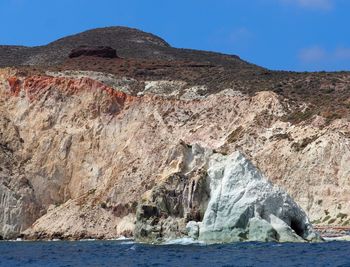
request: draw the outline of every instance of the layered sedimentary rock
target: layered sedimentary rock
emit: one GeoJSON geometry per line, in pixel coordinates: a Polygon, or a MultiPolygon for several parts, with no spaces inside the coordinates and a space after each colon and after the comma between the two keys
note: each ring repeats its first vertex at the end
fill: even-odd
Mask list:
{"type": "MultiPolygon", "coordinates": [[[[168,229],[169,237],[174,238],[188,234],[182,232],[189,221],[203,221],[211,190],[205,182],[206,171],[202,148],[212,150],[218,154],[228,155],[239,150],[274,183],[282,187],[305,211],[312,221],[322,224],[348,225],[349,204],[350,150],[350,123],[344,119],[335,120],[330,123],[320,116],[313,117],[310,123],[291,124],[283,118],[294,109],[293,103],[269,91],[263,91],[251,96],[243,94],[232,89],[226,89],[216,94],[206,95],[202,86],[188,86],[184,81],[141,81],[115,77],[101,73],[68,72],[41,74],[25,74],[13,69],[3,69],[0,74],[0,120],[1,126],[0,145],[0,196],[0,235],[5,238],[12,238],[22,234],[29,238],[79,238],[86,237],[109,238],[133,234],[137,218],[147,221],[154,215],[162,219],[161,227],[168,229]],[[192,146],[195,151],[183,149],[187,146],[192,146]],[[178,198],[182,198],[180,207],[173,204],[179,202],[178,198]],[[129,93],[137,91],[138,95],[129,93]]],[[[261,217],[271,225],[274,219],[261,217]]],[[[258,226],[254,220],[249,223],[258,228],[269,225],[258,226]]]]}

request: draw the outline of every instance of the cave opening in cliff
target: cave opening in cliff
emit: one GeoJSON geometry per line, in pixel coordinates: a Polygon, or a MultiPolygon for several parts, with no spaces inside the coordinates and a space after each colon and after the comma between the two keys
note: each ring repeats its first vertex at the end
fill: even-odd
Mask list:
{"type": "Polygon", "coordinates": [[[297,235],[302,236],[304,232],[304,229],[299,221],[295,219],[293,219],[292,218],[290,227],[295,231],[297,235]]]}

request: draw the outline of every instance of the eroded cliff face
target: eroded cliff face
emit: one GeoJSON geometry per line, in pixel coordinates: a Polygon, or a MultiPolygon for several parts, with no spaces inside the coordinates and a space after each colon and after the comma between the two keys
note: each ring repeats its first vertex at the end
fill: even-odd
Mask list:
{"type": "MultiPolygon", "coordinates": [[[[140,82],[128,79],[120,79],[99,73],[49,73],[45,75],[24,75],[13,69],[3,69],[0,74],[0,215],[0,236],[7,238],[15,237],[22,233],[29,238],[111,238],[123,235],[130,236],[134,232],[137,206],[146,198],[153,195],[165,197],[165,204],[172,201],[169,196],[176,198],[183,191],[187,192],[186,211],[188,215],[181,223],[185,225],[188,221],[202,216],[208,199],[206,186],[202,183],[201,160],[193,163],[189,156],[174,149],[180,143],[187,145],[196,144],[223,154],[229,154],[238,150],[251,160],[273,182],[285,189],[313,220],[319,223],[345,225],[349,224],[350,204],[350,123],[341,119],[329,123],[321,117],[314,117],[311,123],[290,124],[283,119],[293,108],[292,102],[268,91],[260,92],[251,97],[231,89],[226,89],[217,94],[205,95],[202,87],[189,87],[183,81],[140,82]],[[179,179],[171,179],[175,168],[179,177],[190,171],[180,164],[190,161],[195,167],[188,177],[192,183],[178,183],[179,179]],[[192,190],[200,190],[201,199],[191,199],[192,190]],[[145,87],[138,95],[131,94],[135,87],[145,87]]],[[[175,214],[185,210],[174,209],[175,214]]]]}
{"type": "Polygon", "coordinates": [[[241,152],[237,151],[229,155],[223,155],[210,149],[206,149],[196,144],[189,146],[181,142],[172,149],[167,160],[169,164],[158,183],[154,188],[145,194],[138,207],[136,226],[133,234],[137,241],[156,243],[161,243],[180,238],[187,237],[207,243],[223,243],[243,241],[261,241],[290,242],[321,241],[322,239],[314,230],[306,214],[292,199],[286,192],[270,183],[261,173],[241,152]]]}

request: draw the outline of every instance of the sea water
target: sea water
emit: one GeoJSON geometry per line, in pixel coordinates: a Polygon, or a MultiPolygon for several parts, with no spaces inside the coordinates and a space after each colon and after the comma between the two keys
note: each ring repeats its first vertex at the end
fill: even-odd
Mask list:
{"type": "Polygon", "coordinates": [[[175,266],[300,266],[350,266],[350,242],[330,242],[307,244],[309,243],[257,243],[253,242],[218,245],[192,244],[187,240],[184,244],[150,245],[140,244],[125,240],[117,241],[95,241],[85,242],[81,241],[33,242],[0,242],[0,266],[48,266],[52,267],[61,266],[175,266]]]}

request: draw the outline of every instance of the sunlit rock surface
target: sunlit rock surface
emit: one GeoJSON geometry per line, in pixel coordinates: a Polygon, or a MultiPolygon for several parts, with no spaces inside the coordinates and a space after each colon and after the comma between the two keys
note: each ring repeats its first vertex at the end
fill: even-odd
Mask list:
{"type": "Polygon", "coordinates": [[[256,241],[278,241],[282,242],[310,240],[318,239],[304,211],[293,201],[289,195],[279,188],[270,184],[267,180],[256,167],[239,152],[236,152],[228,156],[224,156],[220,154],[213,154],[209,162],[208,177],[210,184],[210,200],[202,222],[199,228],[199,239],[208,242],[229,242],[249,240],[256,241]]]}
{"type": "Polygon", "coordinates": [[[198,145],[188,146],[182,142],[172,149],[166,161],[169,165],[156,186],[145,195],[142,203],[138,206],[136,222],[135,236],[138,241],[154,243],[177,239],[186,236],[207,243],[220,243],[244,241],[265,241],[294,242],[317,241],[322,240],[314,230],[302,208],[296,204],[288,194],[277,186],[272,185],[250,161],[239,151],[227,156],[203,148],[198,145]]]}
{"type": "MultiPolygon", "coordinates": [[[[158,81],[144,82],[97,72],[74,72],[68,71],[43,74],[23,73],[15,69],[1,69],[0,74],[0,212],[0,236],[4,238],[15,238],[24,234],[29,238],[113,238],[122,235],[133,236],[132,229],[140,229],[135,221],[138,206],[149,205],[158,207],[159,217],[141,218],[154,224],[155,236],[174,238],[187,235],[186,226],[189,221],[202,222],[210,196],[210,187],[207,183],[208,157],[204,153],[224,154],[229,155],[239,150],[275,184],[284,189],[305,211],[312,221],[321,224],[349,225],[350,203],[349,185],[350,169],[350,123],[344,119],[335,120],[328,124],[319,116],[306,123],[292,124],[283,119],[290,110],[291,102],[269,91],[248,95],[229,88],[217,93],[208,95],[203,94],[204,88],[189,86],[182,82],[158,81]],[[143,87],[142,94],[137,95],[135,88],[143,87]]],[[[272,217],[262,217],[276,230],[287,228],[272,217]]],[[[257,229],[265,228],[266,224],[250,221],[249,225],[257,229]]],[[[258,238],[247,232],[248,238],[258,238]]]]}

